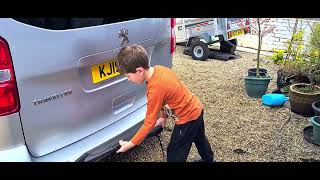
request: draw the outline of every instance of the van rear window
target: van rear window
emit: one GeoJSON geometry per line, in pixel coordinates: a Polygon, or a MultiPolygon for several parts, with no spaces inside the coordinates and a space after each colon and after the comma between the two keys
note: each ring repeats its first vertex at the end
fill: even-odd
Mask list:
{"type": "Polygon", "coordinates": [[[137,19],[139,18],[118,18],[111,17],[107,18],[13,18],[14,20],[30,25],[46,29],[55,30],[63,30],[79,28],[86,27],[95,26],[120,22],[137,19]]]}

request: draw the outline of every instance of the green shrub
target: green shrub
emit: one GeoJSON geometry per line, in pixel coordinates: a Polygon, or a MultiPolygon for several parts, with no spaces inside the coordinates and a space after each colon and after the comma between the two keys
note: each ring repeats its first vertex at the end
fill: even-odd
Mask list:
{"type": "Polygon", "coordinates": [[[298,30],[297,32],[293,34],[291,39],[286,42],[287,51],[290,57],[287,58],[297,61],[301,61],[304,60],[304,51],[303,53],[304,45],[303,46],[304,39],[303,41],[304,31],[302,30],[298,30]]]}
{"type": "Polygon", "coordinates": [[[273,53],[270,57],[270,58],[274,63],[278,65],[282,63],[283,63],[284,58],[284,54],[286,51],[287,50],[277,49],[273,49],[273,53]]]}

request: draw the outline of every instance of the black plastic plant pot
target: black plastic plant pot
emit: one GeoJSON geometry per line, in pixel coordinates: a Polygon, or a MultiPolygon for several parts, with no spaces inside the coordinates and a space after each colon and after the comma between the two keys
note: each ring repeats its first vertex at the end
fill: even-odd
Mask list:
{"type": "Polygon", "coordinates": [[[291,82],[285,82],[284,80],[284,76],[281,70],[278,70],[277,73],[277,87],[280,89],[286,86],[287,86],[291,85],[291,82]]]}
{"type": "Polygon", "coordinates": [[[278,89],[280,89],[286,86],[289,86],[295,83],[308,83],[309,85],[310,81],[309,78],[306,76],[297,75],[290,74],[292,75],[285,75],[287,74],[283,73],[283,70],[278,70],[277,73],[277,85],[278,89]]]}
{"type": "MultiPolygon", "coordinates": [[[[257,68],[252,68],[248,70],[248,76],[256,76],[257,74],[257,68]]],[[[262,76],[267,76],[267,69],[261,68],[259,68],[259,75],[262,76]]]]}
{"type": "Polygon", "coordinates": [[[318,101],[316,101],[312,103],[312,107],[316,116],[320,116],[320,100],[318,101]]]}
{"type": "Polygon", "coordinates": [[[245,86],[247,93],[247,94],[249,97],[260,98],[265,94],[268,88],[269,83],[272,78],[270,76],[266,77],[261,77],[248,76],[244,77],[245,86]]]}
{"type": "MultiPolygon", "coordinates": [[[[303,133],[304,139],[305,139],[309,142],[317,146],[320,146],[320,142],[318,142],[318,141],[314,135],[314,129],[316,134],[317,132],[314,128],[314,126],[308,126],[303,129],[303,133]]],[[[312,121],[311,124],[313,124],[312,121]]],[[[319,128],[318,131],[319,133],[319,128]]]]}

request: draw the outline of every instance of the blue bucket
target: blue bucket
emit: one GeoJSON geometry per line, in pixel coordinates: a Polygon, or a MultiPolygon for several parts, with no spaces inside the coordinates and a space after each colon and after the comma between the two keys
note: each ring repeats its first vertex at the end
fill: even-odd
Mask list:
{"type": "Polygon", "coordinates": [[[262,96],[262,102],[264,105],[271,106],[282,106],[285,102],[289,100],[289,98],[282,94],[266,94],[262,96]]]}

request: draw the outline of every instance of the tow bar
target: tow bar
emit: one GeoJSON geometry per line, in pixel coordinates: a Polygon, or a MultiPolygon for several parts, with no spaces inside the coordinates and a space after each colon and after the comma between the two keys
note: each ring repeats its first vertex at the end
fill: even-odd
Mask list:
{"type": "MultiPolygon", "coordinates": [[[[88,161],[86,161],[86,159],[89,155],[90,157],[90,153],[85,153],[75,161],[78,162],[88,162],[97,161],[97,159],[101,159],[102,156],[105,157],[114,153],[120,148],[120,146],[119,144],[112,148],[112,150],[107,153],[106,153],[103,155],[95,158],[88,161]]],[[[146,138],[146,139],[156,136],[159,141],[160,144],[163,157],[164,162],[165,160],[165,156],[162,143],[160,136],[160,135],[163,130],[162,126],[156,126],[148,135],[146,138]]]]}

